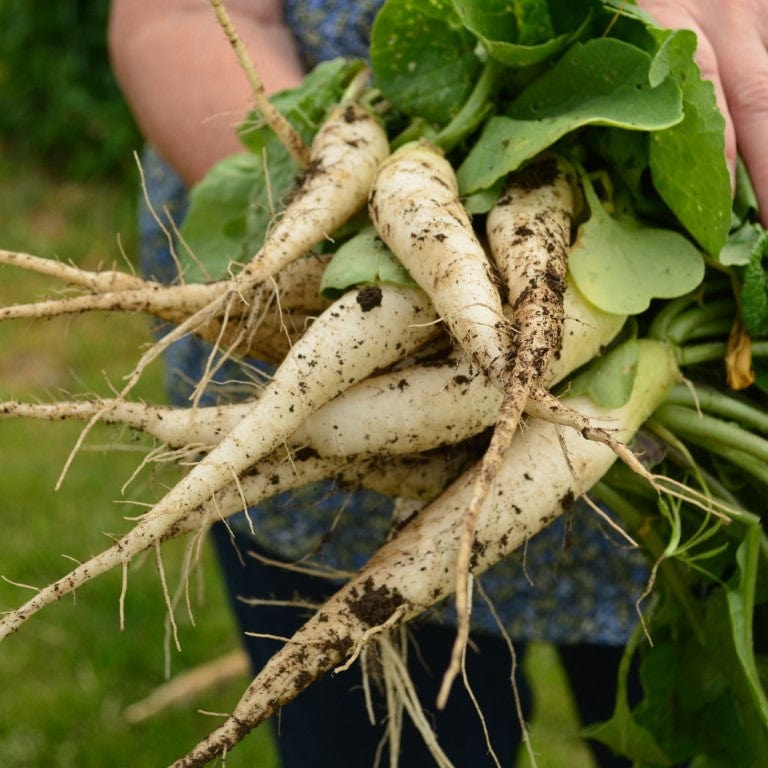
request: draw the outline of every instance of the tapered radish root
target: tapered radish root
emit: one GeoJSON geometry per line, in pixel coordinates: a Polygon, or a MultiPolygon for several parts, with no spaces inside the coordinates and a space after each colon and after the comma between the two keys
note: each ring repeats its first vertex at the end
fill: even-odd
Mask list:
{"type": "MultiPolygon", "coordinates": [[[[174,534],[189,523],[191,514],[224,488],[233,483],[249,469],[282,445],[308,415],[357,381],[366,377],[382,364],[391,363],[422,345],[436,332],[434,312],[424,294],[416,289],[387,286],[375,286],[346,294],[321,315],[293,348],[259,398],[230,432],[165,495],[145,517],[142,526],[135,535],[140,543],[130,553],[138,551],[169,533],[174,534]]],[[[12,632],[31,610],[27,607],[2,621],[2,635],[12,632]]],[[[62,592],[61,584],[48,587],[34,598],[42,606],[62,592]]],[[[123,550],[118,547],[105,567],[113,567],[123,550]]],[[[86,563],[83,579],[91,578],[95,565],[86,563]]],[[[242,509],[242,496],[235,497],[242,509]]]]}
{"type": "Polygon", "coordinates": [[[511,350],[512,327],[504,315],[500,295],[485,251],[473,231],[471,222],[458,196],[457,182],[452,167],[436,149],[427,144],[403,146],[381,164],[372,185],[368,204],[370,217],[379,235],[432,300],[437,312],[461,347],[472,357],[491,380],[502,388],[506,379],[506,361],[511,350]]]}
{"type": "Polygon", "coordinates": [[[308,415],[357,381],[366,377],[380,365],[390,363],[424,343],[434,332],[433,313],[425,296],[419,290],[390,286],[383,286],[349,292],[319,317],[281,365],[259,399],[231,432],[156,504],[149,516],[169,528],[281,445],[308,415]]]}
{"type": "MultiPolygon", "coordinates": [[[[372,630],[386,624],[388,629],[411,618],[453,592],[461,527],[467,505],[473,493],[475,472],[470,470],[380,549],[359,573],[330,599],[261,670],[225,723],[185,756],[173,764],[173,768],[201,766],[241,740],[252,728],[272,715],[323,674],[336,667],[370,638],[372,630]]],[[[477,576],[550,523],[601,478],[616,458],[609,448],[541,420],[531,419],[517,436],[478,517],[471,570],[477,576]]],[[[597,424],[617,428],[617,438],[626,441],[661,401],[676,379],[676,368],[665,345],[644,342],[635,388],[629,401],[624,407],[606,413],[584,398],[573,398],[568,404],[597,424]]]]}
{"type": "Polygon", "coordinates": [[[45,607],[59,600],[100,575],[119,567],[125,567],[138,555],[167,540],[203,530],[215,521],[224,519],[279,493],[301,487],[319,480],[332,479],[341,487],[352,489],[365,488],[389,495],[424,501],[431,501],[473,460],[474,452],[471,446],[418,455],[350,460],[339,458],[323,459],[311,451],[300,451],[288,457],[276,455],[259,463],[246,475],[224,488],[211,500],[191,510],[183,518],[175,520],[150,514],[143,515],[132,529],[104,551],[79,565],[65,575],[41,589],[21,606],[0,616],[0,640],[18,630],[21,625],[45,607]]]}
{"type": "Polygon", "coordinates": [[[0,249],[0,264],[22,268],[36,273],[53,277],[64,281],[72,285],[84,288],[94,293],[136,289],[140,289],[145,286],[145,281],[140,277],[116,270],[90,271],[72,265],[22,252],[0,249]]]}
{"type": "Polygon", "coordinates": [[[561,347],[570,227],[574,204],[572,175],[553,157],[545,157],[534,161],[521,172],[514,176],[488,216],[487,227],[489,247],[507,288],[515,327],[513,347],[503,382],[504,395],[492,439],[479,469],[474,492],[466,511],[458,557],[456,596],[458,619],[457,639],[438,699],[438,706],[444,706],[452,681],[459,673],[469,630],[469,570],[473,547],[476,520],[518,427],[523,411],[537,384],[546,372],[552,358],[558,355],[561,347]]]}
{"type": "MultiPolygon", "coordinates": [[[[79,269],[55,261],[29,255],[3,252],[20,258],[5,262],[47,274],[89,290],[85,295],[0,307],[0,320],[29,318],[40,319],[92,311],[146,312],[168,322],[180,322],[209,304],[228,291],[229,281],[200,284],[167,285],[117,271],[98,272],[79,269]]],[[[260,286],[265,295],[270,288],[279,295],[282,309],[298,311],[309,314],[321,311],[329,302],[319,297],[318,290],[322,274],[330,259],[330,255],[309,255],[288,265],[275,276],[274,286],[260,286]]],[[[235,317],[251,314],[263,307],[267,296],[257,295],[249,299],[249,308],[243,307],[235,317]]]]}
{"type": "MultiPolygon", "coordinates": [[[[462,441],[495,424],[503,396],[461,350],[447,350],[405,367],[398,362],[391,372],[374,375],[354,385],[309,416],[288,439],[289,446],[309,446],[323,457],[346,457],[369,454],[414,453],[462,441]]],[[[150,435],[171,449],[186,448],[208,450],[220,442],[253,407],[252,401],[186,409],[117,400],[95,399],[47,404],[10,401],[0,402],[0,418],[30,418],[44,420],[89,420],[99,413],[102,423],[122,425],[150,435]]],[[[626,318],[602,312],[587,303],[571,283],[565,291],[565,314],[561,352],[552,358],[543,378],[550,387],[593,358],[617,335],[626,318]]]]}
{"type": "MultiPolygon", "coordinates": [[[[319,295],[320,278],[331,256],[325,255],[308,255],[287,265],[270,281],[257,285],[249,294],[229,308],[225,327],[221,315],[211,318],[195,329],[196,334],[206,340],[230,349],[230,353],[274,363],[280,362],[308,325],[310,318],[322,312],[331,303],[319,295]]],[[[166,285],[119,272],[91,272],[26,254],[15,254],[18,258],[8,259],[6,263],[48,274],[89,290],[88,294],[0,307],[0,321],[25,318],[38,319],[95,311],[144,312],[169,323],[180,324],[196,313],[206,309],[230,291],[230,281],[201,284],[166,285]]]]}
{"type": "Polygon", "coordinates": [[[377,168],[389,152],[388,140],[385,132],[374,117],[353,102],[337,109],[321,127],[312,143],[309,162],[281,216],[269,233],[261,249],[236,277],[235,291],[263,281],[328,238],[366,203],[369,188],[377,168]]]}

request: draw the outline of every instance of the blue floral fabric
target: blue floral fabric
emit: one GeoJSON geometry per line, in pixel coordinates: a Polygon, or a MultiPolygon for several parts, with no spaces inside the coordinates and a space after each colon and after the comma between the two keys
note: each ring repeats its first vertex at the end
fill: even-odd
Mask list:
{"type": "MultiPolygon", "coordinates": [[[[596,515],[584,505],[577,505],[571,513],[531,540],[523,551],[501,562],[482,577],[482,583],[512,637],[518,640],[545,639],[559,644],[582,642],[622,644],[637,621],[634,605],[647,580],[647,569],[640,554],[628,550],[596,515]]],[[[386,535],[392,510],[391,500],[373,492],[341,492],[327,481],[276,497],[249,512],[250,522],[240,515],[233,524],[239,534],[256,539],[252,544],[286,559],[309,561],[347,570],[359,569],[386,535]]],[[[285,0],[286,20],[295,34],[307,66],[341,55],[366,56],[368,31],[380,1],[348,2],[341,0],[285,0]]],[[[166,356],[168,392],[173,403],[186,406],[195,381],[199,380],[210,353],[209,345],[192,337],[176,343],[166,356]]],[[[165,162],[149,147],[143,157],[147,188],[155,211],[167,210],[178,225],[186,209],[186,189],[165,162]]],[[[169,283],[176,279],[176,268],[167,237],[142,199],[140,206],[140,250],[144,274],[169,283]]],[[[254,387],[254,370],[269,370],[252,362],[246,367],[230,361],[218,373],[203,402],[222,402],[254,387]]],[[[478,601],[473,612],[473,624],[478,631],[499,632],[484,602],[478,601]]],[[[431,616],[436,621],[452,621],[452,608],[449,601],[431,616]]]]}

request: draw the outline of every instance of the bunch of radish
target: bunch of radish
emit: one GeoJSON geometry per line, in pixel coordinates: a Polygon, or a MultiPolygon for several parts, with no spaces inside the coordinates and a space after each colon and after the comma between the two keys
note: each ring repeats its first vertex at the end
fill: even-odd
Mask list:
{"type": "MultiPolygon", "coordinates": [[[[714,100],[679,89],[692,64],[652,56],[626,43],[641,29],[650,48],[691,54],[688,38],[660,31],[632,10],[591,2],[571,18],[575,29],[511,52],[489,38],[476,14],[482,3],[442,1],[448,38],[460,20],[463,46],[483,50],[461,108],[413,103],[390,45],[408,48],[410,28],[393,28],[404,0],[388,0],[376,22],[373,39],[374,88],[362,78],[360,64],[336,63],[309,76],[332,83],[333,107],[308,132],[312,141],[304,154],[290,135],[288,156],[308,159],[275,223],[248,234],[255,254],[217,281],[165,285],[117,271],[93,273],[30,255],[0,250],[0,263],[48,274],[84,289],[81,296],[0,308],[0,321],[94,311],[146,312],[174,325],[142,357],[116,398],[48,404],[0,402],[1,418],[77,419],[126,425],[193,459],[184,476],[122,538],[0,618],[0,638],[9,635],[45,606],[172,537],[195,532],[284,490],[324,478],[414,499],[420,508],[262,669],[224,724],[174,766],[199,766],[225,752],[324,673],[351,662],[365,646],[445,598],[455,594],[458,622],[456,643],[437,706],[443,706],[461,665],[470,630],[470,583],[587,495],[608,503],[657,564],[661,588],[675,594],[693,631],[707,633],[682,541],[688,528],[726,536],[730,560],[707,573],[731,595],[752,595],[731,618],[751,618],[761,600],[755,575],[768,550],[752,505],[768,481],[759,464],[767,430],[760,374],[735,407],[720,373],[730,345],[749,344],[757,361],[761,319],[744,328],[745,287],[753,288],[766,246],[748,206],[729,238],[731,203],[715,144],[714,210],[706,224],[689,215],[673,182],[661,180],[655,196],[632,186],[627,157],[664,155],[664,133],[695,117],[696,98],[714,111],[714,100]],[[132,402],[129,392],[146,366],[186,333],[211,341],[223,357],[258,357],[278,364],[264,390],[247,402],[183,409],[132,402]],[[653,113],[643,128],[639,97],[626,107],[621,83],[596,107],[598,83],[585,86],[585,105],[546,103],[589,44],[606,45],[618,64],[645,65],[653,113]],[[729,446],[720,448],[675,409],[704,407],[693,373],[710,385],[712,408],[736,422],[729,446]],[[345,255],[362,244],[397,277],[336,279],[345,255]],[[594,271],[600,249],[615,248],[619,256],[599,263],[624,285],[614,293],[594,271]],[[721,314],[707,323],[679,319],[715,307],[721,314]],[[740,488],[730,482],[723,461],[745,472],[740,488]],[[647,288],[640,283],[655,269],[667,277],[647,288]],[[501,75],[517,72],[517,93],[501,75]],[[675,252],[675,268],[664,261],[664,248],[675,252]]],[[[748,722],[768,722],[768,711],[750,637],[733,639],[743,675],[731,685],[748,688],[748,722]]],[[[728,376],[753,381],[752,359],[730,357],[728,376]]],[[[261,127],[261,149],[280,144],[261,127]]],[[[674,745],[659,744],[659,753],[677,759],[674,745]]],[[[749,733],[756,750],[766,748],[765,739],[749,733]]],[[[446,764],[438,745],[430,743],[439,764],[446,764]]],[[[429,65],[414,61],[416,79],[429,65]]]]}

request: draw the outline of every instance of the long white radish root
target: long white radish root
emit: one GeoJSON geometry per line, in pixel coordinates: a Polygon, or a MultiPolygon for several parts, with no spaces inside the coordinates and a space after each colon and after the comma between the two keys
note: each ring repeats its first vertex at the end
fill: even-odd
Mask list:
{"type": "MultiPolygon", "coordinates": [[[[136,555],[166,540],[193,531],[203,529],[216,520],[243,509],[243,501],[234,482],[231,487],[217,497],[215,503],[205,504],[191,510],[183,518],[175,520],[144,515],[130,531],[105,550],[77,566],[64,576],[49,584],[18,608],[0,616],[0,640],[18,630],[21,625],[45,607],[59,600],[100,575],[118,567],[126,567],[136,555]]],[[[338,463],[308,457],[305,461],[297,460],[291,463],[281,459],[263,462],[258,465],[258,474],[251,479],[249,489],[255,502],[280,492],[330,476],[339,469],[338,463]]]]}
{"type": "Polygon", "coordinates": [[[280,217],[269,231],[262,247],[233,279],[231,289],[234,294],[247,294],[249,289],[265,280],[330,237],[343,224],[364,206],[376,169],[389,153],[388,139],[383,128],[373,116],[353,102],[337,108],[320,128],[310,148],[310,159],[280,217]]]}
{"type": "Polygon", "coordinates": [[[512,348],[512,327],[504,315],[501,298],[485,251],[474,233],[470,219],[459,198],[456,177],[450,164],[431,144],[419,143],[404,146],[388,157],[380,166],[371,188],[368,207],[371,220],[378,234],[431,299],[439,315],[462,348],[472,357],[491,380],[504,390],[506,361],[512,348]]]}
{"type": "MultiPolygon", "coordinates": [[[[486,254],[473,230],[471,221],[458,196],[458,184],[452,167],[437,149],[425,143],[407,145],[397,150],[380,166],[369,195],[369,215],[380,237],[404,265],[417,283],[428,293],[441,317],[456,340],[501,391],[506,392],[509,386],[508,369],[513,352],[512,327],[503,314],[502,301],[486,254]]],[[[454,656],[446,676],[446,688],[459,670],[459,663],[469,631],[468,600],[468,563],[456,579],[465,582],[456,589],[457,611],[460,617],[454,656]]],[[[489,470],[480,475],[477,496],[467,514],[467,537],[470,546],[476,518],[493,476],[489,470]]],[[[500,437],[492,442],[489,461],[496,469],[514,431],[504,431],[504,421],[496,427],[500,437]]],[[[441,692],[440,706],[446,697],[441,692]]]]}
{"type": "MultiPolygon", "coordinates": [[[[221,316],[212,317],[194,330],[196,334],[206,340],[230,348],[231,353],[275,363],[281,360],[309,323],[309,319],[323,311],[331,303],[319,294],[320,279],[331,256],[310,254],[287,265],[274,276],[274,280],[257,285],[249,294],[246,301],[238,301],[228,309],[227,325],[223,329],[221,316]]],[[[16,254],[19,258],[8,263],[61,278],[90,290],[88,294],[0,307],[0,321],[25,318],[38,319],[95,311],[143,312],[173,324],[182,323],[197,312],[207,309],[231,289],[230,280],[206,284],[167,285],[118,272],[91,272],[26,254],[16,254]]]]}
{"type": "MultiPolygon", "coordinates": [[[[398,363],[393,371],[372,376],[354,385],[309,416],[288,439],[288,445],[310,447],[323,457],[347,457],[369,454],[415,453],[462,441],[495,424],[503,396],[466,355],[457,350],[440,354],[438,358],[402,368],[398,363]]],[[[102,423],[122,425],[150,435],[168,447],[209,450],[228,434],[253,406],[253,402],[240,402],[228,405],[188,408],[154,406],[117,399],[95,399],[86,401],[61,401],[54,404],[12,402],[0,402],[0,418],[29,418],[45,420],[87,420],[100,413],[102,423]]],[[[570,282],[566,288],[562,346],[559,354],[552,358],[544,377],[548,386],[558,383],[573,371],[599,354],[623,326],[625,317],[602,312],[587,302],[570,282]]]]}
{"type": "MultiPolygon", "coordinates": [[[[0,320],[19,319],[40,319],[92,311],[146,312],[169,322],[179,322],[207,306],[230,288],[230,280],[203,284],[191,283],[169,285],[119,272],[97,272],[73,268],[60,262],[33,257],[28,254],[15,254],[24,258],[10,263],[29,268],[30,263],[40,268],[40,262],[49,262],[50,267],[45,273],[89,289],[89,294],[0,307],[0,320]]],[[[321,311],[329,302],[319,297],[318,290],[322,274],[330,259],[330,254],[310,255],[291,263],[275,275],[275,285],[268,288],[280,296],[281,309],[298,310],[307,314],[321,311]]],[[[249,315],[266,301],[266,286],[262,286],[265,296],[256,296],[247,310],[249,315]]]]}
{"type": "MultiPolygon", "coordinates": [[[[187,755],[174,763],[172,768],[191,768],[203,765],[240,741],[252,728],[275,713],[319,677],[340,664],[369,640],[376,627],[390,628],[413,617],[451,593],[455,585],[456,560],[465,510],[473,491],[475,471],[467,472],[387,543],[381,547],[360,572],[338,592],[278,651],[252,682],[227,720],[187,755]]],[[[611,450],[570,430],[561,431],[550,423],[532,418],[517,436],[478,518],[472,565],[473,574],[481,573],[550,523],[601,478],[616,458],[611,450]]],[[[602,426],[619,427],[617,438],[628,441],[635,429],[647,419],[677,378],[677,369],[665,345],[643,341],[635,388],[627,405],[606,413],[585,398],[571,398],[569,405],[602,426]]]]}
{"type": "Polygon", "coordinates": [[[145,281],[138,276],[115,270],[90,271],[65,263],[22,252],[0,249],[0,264],[22,268],[36,273],[50,276],[89,290],[94,293],[98,293],[141,288],[145,285],[145,281]]]}
{"type": "Polygon", "coordinates": [[[68,573],[40,590],[21,606],[0,616],[0,640],[13,633],[39,611],[114,568],[125,567],[139,554],[170,539],[205,529],[212,523],[226,518],[282,492],[300,487],[319,480],[332,479],[342,488],[367,488],[387,495],[430,502],[475,458],[471,446],[439,452],[388,458],[375,457],[352,461],[341,458],[322,459],[311,451],[300,451],[289,457],[274,455],[257,464],[247,475],[225,487],[211,500],[192,510],[182,518],[174,521],[148,514],[139,519],[134,527],[108,548],[77,566],[68,573]]]}
{"type": "Polygon", "coordinates": [[[421,345],[435,333],[434,312],[425,295],[420,290],[393,286],[373,286],[346,294],[321,315],[293,348],[251,409],[230,433],[157,503],[150,514],[155,517],[165,517],[169,526],[204,502],[282,444],[311,413],[380,366],[389,364],[421,345]]]}
{"type": "MultiPolygon", "coordinates": [[[[125,397],[151,362],[159,358],[173,343],[218,317],[228,318],[239,301],[248,303],[250,293],[255,286],[267,280],[288,264],[303,256],[314,247],[330,237],[334,231],[361,209],[365,204],[370,183],[380,162],[389,152],[388,138],[384,129],[372,115],[351,101],[336,109],[318,131],[310,149],[310,162],[280,218],[269,232],[261,249],[231,280],[227,290],[167,333],[143,354],[118,396],[125,397]]],[[[97,419],[93,419],[85,428],[80,439],[80,444],[97,419]]]]}
{"type": "MultiPolygon", "coordinates": [[[[279,447],[313,411],[381,366],[389,364],[419,347],[436,333],[434,310],[425,295],[417,289],[393,286],[372,286],[347,293],[321,315],[293,348],[259,398],[228,435],[195,465],[145,516],[143,538],[153,541],[182,523],[183,519],[279,447]]],[[[24,618],[24,610],[1,622],[0,637],[14,629],[24,618]]],[[[50,601],[47,589],[43,599],[50,601]]]]}
{"type": "Polygon", "coordinates": [[[554,159],[539,160],[513,183],[497,204],[495,222],[489,215],[489,239],[493,236],[497,262],[515,260],[521,267],[505,267],[504,275],[526,281],[513,300],[514,330],[503,314],[501,298],[484,250],[461,203],[452,166],[435,150],[424,143],[400,148],[381,165],[369,195],[369,213],[378,233],[431,299],[453,336],[504,394],[493,436],[478,474],[475,492],[468,506],[457,575],[456,604],[459,620],[456,645],[437,703],[443,707],[452,681],[458,673],[469,630],[469,566],[476,518],[515,433],[529,395],[560,346],[567,257],[573,201],[570,182],[554,159]],[[502,215],[524,200],[514,217],[502,215]]]}

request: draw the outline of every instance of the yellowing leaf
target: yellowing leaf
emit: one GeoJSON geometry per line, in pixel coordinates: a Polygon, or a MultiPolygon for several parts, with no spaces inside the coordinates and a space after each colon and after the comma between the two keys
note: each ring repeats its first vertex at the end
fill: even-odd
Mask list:
{"type": "Polygon", "coordinates": [[[601,309],[611,313],[632,315],[644,312],[654,298],[674,298],[688,293],[699,285],[704,275],[704,260],[697,248],[685,237],[673,231],[646,226],[628,215],[616,219],[606,212],[589,182],[585,178],[584,189],[591,213],[590,219],[582,225],[569,257],[569,269],[576,285],[588,300],[601,309]]]}

